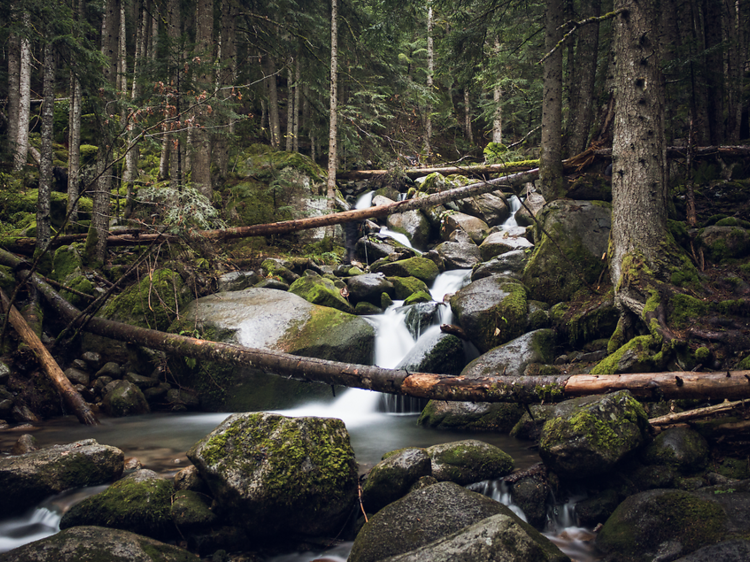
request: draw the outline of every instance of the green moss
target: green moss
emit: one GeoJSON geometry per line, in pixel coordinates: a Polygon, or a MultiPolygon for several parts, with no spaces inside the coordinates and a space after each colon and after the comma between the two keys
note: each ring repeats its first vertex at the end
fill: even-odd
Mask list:
{"type": "Polygon", "coordinates": [[[420,292],[429,293],[429,289],[423,281],[415,277],[388,277],[388,280],[393,284],[395,292],[395,298],[398,300],[403,300],[416,293],[420,292]]]}
{"type": "Polygon", "coordinates": [[[427,302],[431,302],[433,299],[429,292],[425,291],[419,291],[408,296],[404,301],[404,305],[408,305],[427,302]]]}
{"type": "Polygon", "coordinates": [[[705,364],[710,358],[711,354],[710,350],[706,347],[703,346],[696,349],[694,354],[696,361],[705,364]]]}
{"type": "Polygon", "coordinates": [[[659,364],[661,358],[655,352],[660,346],[658,342],[651,336],[636,336],[600,362],[591,370],[591,374],[598,375],[621,373],[620,364],[623,359],[634,354],[637,359],[636,365],[640,368],[644,368],[653,367],[659,364]]]}

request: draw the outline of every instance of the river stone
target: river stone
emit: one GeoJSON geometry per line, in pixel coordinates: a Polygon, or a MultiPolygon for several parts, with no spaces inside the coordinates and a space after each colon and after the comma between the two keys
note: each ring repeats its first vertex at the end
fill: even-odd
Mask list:
{"type": "Polygon", "coordinates": [[[642,407],[626,389],[603,396],[591,396],[578,398],[555,405],[553,414],[544,424],[540,439],[540,455],[545,464],[552,470],[562,476],[573,479],[581,479],[607,473],[620,461],[642,446],[648,439],[649,424],[647,416],[642,407]]]}
{"type": "Polygon", "coordinates": [[[440,332],[437,328],[420,337],[404,358],[399,363],[395,368],[413,372],[430,373],[452,375],[458,375],[464,367],[466,360],[463,342],[456,336],[440,332]]]}
{"type": "Polygon", "coordinates": [[[88,385],[90,381],[89,374],[79,369],[73,368],[75,367],[70,367],[63,372],[70,382],[74,384],[88,385]]]}
{"type": "MultiPolygon", "coordinates": [[[[393,285],[395,292],[395,300],[407,300],[414,295],[421,292],[429,295],[429,288],[426,283],[415,277],[389,277],[388,279],[393,285]]],[[[431,295],[429,300],[432,300],[431,295]]]]}
{"type": "Polygon", "coordinates": [[[550,488],[544,478],[538,478],[533,476],[529,476],[516,481],[512,485],[511,492],[513,501],[523,512],[528,523],[537,529],[544,530],[547,520],[547,514],[548,498],[551,492],[550,488]]]}
{"type": "Polygon", "coordinates": [[[60,528],[65,529],[73,527],[97,524],[107,527],[124,530],[158,539],[170,538],[175,533],[171,513],[172,496],[174,492],[172,480],[160,479],[156,473],[150,470],[138,470],[128,476],[116,482],[104,491],[89,497],[71,507],[63,516],[60,522],[60,528]]]}
{"type": "Polygon", "coordinates": [[[750,231],[744,228],[737,226],[710,226],[701,230],[698,236],[699,241],[703,247],[707,248],[709,254],[712,260],[719,262],[725,259],[738,259],[750,255],[750,231]]]}
{"type": "Polygon", "coordinates": [[[122,375],[122,369],[120,365],[113,361],[111,361],[106,363],[98,370],[94,376],[95,379],[106,376],[115,379],[119,379],[122,375]]]}
{"type": "Polygon", "coordinates": [[[177,472],[174,477],[174,488],[178,491],[187,490],[205,494],[208,492],[208,488],[199,471],[194,465],[192,465],[177,472]]]}
{"type": "Polygon", "coordinates": [[[489,431],[507,434],[521,418],[525,411],[522,405],[510,403],[463,402],[431,400],[422,411],[418,420],[417,425],[444,430],[481,431],[489,431]]]}
{"type": "Polygon", "coordinates": [[[674,427],[666,430],[659,434],[642,453],[642,460],[648,464],[666,465],[678,471],[684,475],[696,474],[706,468],[709,458],[709,446],[705,438],[695,430],[687,427],[674,427]]]}
{"type": "Polygon", "coordinates": [[[461,371],[461,376],[469,378],[479,378],[502,373],[506,376],[522,376],[527,365],[531,363],[540,363],[547,364],[552,362],[554,357],[555,333],[549,329],[541,329],[530,332],[492,349],[471,362],[461,371]]]}
{"type": "Polygon", "coordinates": [[[679,558],[673,562],[745,562],[750,559],[750,541],[744,540],[731,540],[712,545],[706,546],[686,556],[679,558]]]}
{"type": "Polygon", "coordinates": [[[196,562],[196,555],[181,548],[126,531],[94,526],[80,526],[65,530],[46,538],[22,546],[0,555],[0,561],[5,562],[90,562],[95,561],[118,562],[196,562]]]}
{"type": "Polygon", "coordinates": [[[39,449],[38,443],[36,439],[33,435],[29,434],[21,435],[13,446],[12,451],[12,455],[21,455],[29,453],[35,451],[39,449]]]}
{"type": "MultiPolygon", "coordinates": [[[[313,305],[295,294],[267,289],[250,288],[240,291],[204,297],[193,302],[182,312],[182,321],[170,327],[173,332],[197,328],[205,339],[238,344],[257,349],[274,351],[349,363],[370,364],[374,346],[374,328],[363,319],[332,308],[313,305]]],[[[173,360],[170,366],[183,385],[198,391],[203,409],[229,411],[253,411],[276,408],[287,408],[312,399],[331,399],[330,387],[326,385],[312,384],[280,377],[249,367],[237,367],[202,361],[191,366],[182,361],[180,365],[173,360]]]]}
{"type": "Polygon", "coordinates": [[[306,270],[304,276],[296,280],[289,288],[289,292],[300,296],[312,304],[334,308],[346,313],[353,314],[353,307],[342,295],[340,289],[335,286],[333,281],[310,270],[306,270]]]}
{"type": "Polygon", "coordinates": [[[531,190],[524,199],[524,205],[516,212],[514,217],[518,225],[523,226],[530,226],[535,225],[534,218],[538,216],[546,203],[545,199],[541,193],[531,190]]]}
{"type": "Polygon", "coordinates": [[[383,508],[368,521],[357,535],[348,562],[376,562],[391,556],[402,554],[424,546],[489,517],[499,514],[509,515],[515,518],[510,509],[496,501],[451,482],[441,482],[412,492],[383,508]]]}
{"type": "Polygon", "coordinates": [[[510,251],[497,256],[474,267],[471,276],[472,281],[501,274],[519,278],[531,254],[522,249],[510,251]]]}
{"type": "Polygon", "coordinates": [[[380,307],[382,294],[386,293],[393,297],[395,292],[393,283],[382,274],[376,274],[370,273],[351,277],[346,281],[349,294],[349,299],[351,303],[355,304],[365,301],[380,307]]]}
{"type": "Polygon", "coordinates": [[[595,284],[603,269],[602,256],[607,252],[611,227],[611,204],[597,201],[556,200],[546,206],[540,218],[546,232],[536,244],[534,251],[523,273],[523,279],[534,300],[538,300],[552,304],[568,300],[579,289],[585,285],[580,278],[591,284],[595,284]]]}
{"type": "Polygon", "coordinates": [[[386,220],[387,227],[396,232],[406,235],[414,248],[419,249],[425,249],[429,241],[431,232],[430,224],[424,214],[419,210],[405,211],[407,212],[396,213],[388,216],[386,220]]]}
{"type": "Polygon", "coordinates": [[[435,323],[435,320],[439,318],[439,308],[447,305],[432,301],[430,302],[420,303],[404,307],[406,309],[404,321],[409,333],[416,339],[431,326],[435,323]]]}
{"type": "Polygon", "coordinates": [[[174,493],[171,509],[171,516],[174,523],[180,531],[189,531],[193,529],[209,526],[217,520],[217,516],[211,509],[211,499],[203,494],[187,490],[182,490],[174,493]]]}
{"type": "Polygon", "coordinates": [[[0,487],[3,491],[3,516],[11,516],[21,512],[37,504],[47,497],[69,489],[103,484],[119,478],[123,471],[124,455],[120,449],[98,444],[93,438],[64,445],[60,445],[31,452],[20,456],[0,457],[0,487]]]}
{"type": "Polygon", "coordinates": [[[310,417],[291,418],[269,413],[233,414],[207,436],[192,447],[186,455],[198,468],[224,513],[239,523],[252,536],[263,538],[273,535],[294,535],[313,536],[338,533],[350,513],[357,495],[357,467],[347,431],[341,420],[310,417]]]}
{"type": "Polygon", "coordinates": [[[489,226],[483,220],[467,214],[459,212],[449,212],[444,214],[441,230],[441,236],[443,240],[449,240],[452,233],[458,229],[462,230],[467,233],[473,242],[478,245],[489,235],[489,226]]]}
{"type": "Polygon", "coordinates": [[[486,193],[456,201],[458,207],[461,212],[474,216],[482,220],[490,227],[501,225],[510,215],[510,209],[503,198],[491,193],[486,193]]]}
{"type": "Polygon", "coordinates": [[[663,559],[673,560],[696,550],[701,547],[718,542],[727,535],[728,514],[713,497],[679,490],[665,490],[661,489],[638,493],[624,500],[607,520],[597,535],[596,545],[604,554],[611,554],[615,560],[649,561],[663,559]],[[660,554],[665,558],[657,558],[660,554]]]}
{"type": "Polygon", "coordinates": [[[451,307],[467,337],[482,353],[522,335],[525,331],[527,318],[527,300],[525,287],[519,283],[500,278],[488,277],[471,283],[457,292],[450,300],[451,307]]]}
{"type": "Polygon", "coordinates": [[[121,417],[125,416],[145,414],[150,412],[150,408],[147,400],[140,388],[131,382],[124,380],[114,381],[109,384],[114,384],[114,388],[108,390],[103,399],[102,407],[105,413],[113,417],[121,417]]]}
{"type": "Polygon", "coordinates": [[[523,237],[516,236],[512,236],[506,231],[501,231],[490,234],[481,244],[479,248],[483,261],[487,261],[502,254],[513,251],[523,251],[533,249],[533,244],[523,237]]]}
{"type": "Polygon", "coordinates": [[[426,449],[432,461],[432,475],[439,481],[450,481],[461,485],[465,485],[489,479],[496,479],[506,475],[514,470],[514,461],[510,456],[496,446],[477,440],[472,439],[435,445],[426,449]]]}
{"type": "Polygon", "coordinates": [[[370,470],[362,488],[362,500],[367,513],[375,513],[387,505],[397,500],[407,494],[412,486],[422,477],[431,475],[431,460],[425,449],[411,448],[403,449],[379,462],[370,470]]]}
{"type": "Polygon", "coordinates": [[[269,278],[278,278],[290,285],[294,283],[300,276],[292,271],[293,264],[289,261],[273,258],[266,258],[261,264],[261,269],[265,276],[269,278]]]}
{"type": "Polygon", "coordinates": [[[436,246],[435,250],[443,261],[447,270],[458,269],[468,269],[473,267],[481,262],[481,254],[478,246],[465,231],[459,229],[452,232],[448,240],[436,246]]]}
{"type": "Polygon", "coordinates": [[[512,562],[566,562],[571,560],[542,534],[516,516],[507,514],[499,514],[487,518],[453,533],[439,540],[405,554],[385,558],[382,562],[474,562],[479,561],[512,562]]]}
{"type": "Polygon", "coordinates": [[[413,257],[405,259],[391,262],[387,261],[375,263],[371,266],[371,270],[374,274],[380,272],[389,277],[415,277],[430,286],[435,280],[439,273],[438,269],[434,262],[426,258],[420,257],[413,257]]]}
{"type": "Polygon", "coordinates": [[[238,291],[253,286],[261,280],[261,276],[256,271],[233,271],[224,274],[219,277],[217,281],[217,287],[219,292],[234,291],[238,291]]]}

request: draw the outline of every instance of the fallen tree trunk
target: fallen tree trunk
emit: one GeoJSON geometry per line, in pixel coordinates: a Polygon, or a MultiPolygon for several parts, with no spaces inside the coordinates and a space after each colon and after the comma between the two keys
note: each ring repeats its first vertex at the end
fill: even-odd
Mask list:
{"type": "MultiPolygon", "coordinates": [[[[529,171],[448,190],[425,197],[411,199],[361,210],[356,210],[330,214],[316,217],[265,224],[206,231],[196,231],[191,235],[213,241],[218,241],[256,236],[274,235],[368,219],[385,217],[392,214],[437,206],[450,201],[462,199],[498,190],[504,187],[519,187],[538,178],[538,168],[529,171]]],[[[160,237],[166,240],[178,238],[174,235],[137,233],[111,236],[107,238],[107,246],[130,246],[147,244],[160,237]]],[[[36,243],[36,238],[22,238],[3,242],[5,249],[17,253],[29,255],[33,253],[36,243]]],[[[60,236],[49,243],[56,246],[85,239],[86,234],[60,236]]]]}
{"type": "MultiPolygon", "coordinates": [[[[410,168],[403,170],[403,174],[412,179],[426,176],[433,173],[439,173],[445,176],[454,174],[472,177],[480,177],[488,174],[509,173],[525,171],[538,167],[538,160],[534,160],[532,164],[527,165],[521,162],[505,164],[478,165],[434,167],[414,168],[410,168]]],[[[379,170],[354,170],[343,172],[337,174],[337,179],[350,180],[367,180],[387,175],[391,170],[377,169],[379,170]]]]}
{"type": "MultiPolygon", "coordinates": [[[[142,328],[100,318],[92,318],[86,323],[85,330],[106,337],[185,357],[257,368],[272,374],[308,381],[446,401],[536,403],[560,401],[575,397],[626,389],[641,400],[657,400],[665,398],[737,399],[750,398],[750,371],[715,373],[676,372],[618,375],[571,375],[530,377],[494,376],[477,378],[419,373],[316,359],[204,340],[142,328]]],[[[80,312],[37,276],[33,275],[30,280],[61,317],[72,323],[80,312]]],[[[4,251],[0,251],[0,262],[17,270],[24,269],[21,260],[4,251]]]]}
{"type": "Polygon", "coordinates": [[[15,307],[11,305],[5,293],[0,288],[0,310],[9,315],[9,320],[11,325],[22,340],[34,353],[40,365],[51,381],[64,401],[73,411],[81,423],[88,425],[97,425],[99,422],[85,401],[72,385],[57,363],[36,334],[29,326],[15,307]]]}

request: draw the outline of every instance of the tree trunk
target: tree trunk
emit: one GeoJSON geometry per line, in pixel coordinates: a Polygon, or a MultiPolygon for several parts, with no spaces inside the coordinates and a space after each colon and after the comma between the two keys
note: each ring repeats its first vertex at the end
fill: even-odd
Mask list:
{"type": "Polygon", "coordinates": [[[540,163],[540,181],[542,194],[548,202],[563,197],[562,136],[563,54],[561,47],[556,48],[563,35],[562,27],[564,16],[563,0],[547,0],[545,20],[545,50],[549,53],[554,49],[557,49],[544,60],[544,75],[542,113],[542,129],[540,163]]]}
{"type": "MultiPolygon", "coordinates": [[[[217,83],[223,88],[233,85],[235,81],[236,58],[235,33],[236,4],[235,0],[222,0],[221,30],[219,44],[219,52],[220,70],[217,83]]],[[[230,116],[223,130],[219,131],[213,140],[213,153],[219,176],[224,179],[228,174],[229,151],[229,139],[233,131],[233,122],[230,116]]],[[[220,98],[226,100],[235,96],[234,91],[229,89],[223,89],[220,98]]]]}
{"type": "Polygon", "coordinates": [[[295,91],[293,76],[294,57],[289,57],[287,71],[287,114],[285,150],[290,153],[293,149],[294,141],[294,135],[293,131],[294,125],[294,114],[296,110],[294,104],[294,89],[295,91]]]}
{"type": "Polygon", "coordinates": [[[472,127],[471,109],[470,100],[470,94],[468,86],[464,90],[464,109],[465,113],[464,118],[464,125],[465,135],[467,140],[470,144],[474,143],[472,127]]]}
{"type": "Polygon", "coordinates": [[[742,0],[733,0],[729,6],[727,22],[727,28],[731,46],[728,52],[728,93],[727,102],[728,108],[727,131],[727,143],[739,143],[741,122],[742,122],[744,70],[746,55],[744,18],[742,0]]]}
{"type": "Polygon", "coordinates": [[[265,83],[267,88],[268,98],[268,114],[270,139],[271,145],[275,148],[280,148],[280,125],[278,101],[277,75],[277,69],[275,59],[270,53],[266,55],[266,69],[267,77],[265,83]]]}
{"type": "Polygon", "coordinates": [[[658,277],[665,275],[665,247],[663,243],[667,238],[667,214],[666,147],[664,133],[664,111],[665,101],[664,82],[659,62],[659,35],[653,24],[659,17],[655,0],[650,0],[634,3],[627,0],[616,0],[615,9],[628,9],[615,19],[616,86],[617,100],[612,157],[612,191],[613,195],[611,275],[618,305],[640,316],[647,296],[640,293],[628,268],[641,269],[641,264],[649,269],[658,277]]]}
{"type": "Polygon", "coordinates": [[[51,233],[51,219],[50,214],[53,154],[52,147],[53,138],[54,98],[55,53],[51,38],[48,36],[44,48],[43,77],[43,92],[44,98],[42,112],[41,135],[41,158],[39,175],[38,198],[36,218],[37,224],[37,248],[38,252],[44,252],[49,244],[51,233]]]}
{"type": "MultiPolygon", "coordinates": [[[[14,163],[14,171],[20,171],[26,163],[28,157],[29,143],[29,130],[30,104],[31,94],[30,90],[31,68],[31,49],[29,40],[22,36],[20,40],[19,79],[19,99],[17,136],[15,140],[14,163]]],[[[27,13],[23,17],[24,24],[28,27],[29,23],[29,17],[27,13]]]]}
{"type": "Polygon", "coordinates": [[[706,52],[705,63],[705,72],[704,79],[707,86],[709,127],[711,144],[718,145],[722,144],[725,138],[724,121],[724,64],[721,46],[723,41],[722,30],[722,2],[715,0],[703,0],[703,14],[706,52]]]}
{"type": "Polygon", "coordinates": [[[69,148],[68,165],[68,183],[67,187],[68,199],[67,203],[68,229],[72,229],[78,220],[78,207],[80,176],[80,145],[82,105],[81,85],[73,71],[70,71],[70,95],[68,144],[69,148]]]}
{"type": "Polygon", "coordinates": [[[8,154],[15,154],[16,143],[18,136],[20,97],[20,41],[19,37],[15,35],[11,35],[8,39],[8,119],[9,125],[7,135],[7,139],[8,143],[7,148],[8,154]]]}
{"type": "MultiPolygon", "coordinates": [[[[570,66],[575,68],[575,79],[571,81],[571,105],[568,118],[569,128],[567,143],[567,155],[572,156],[583,152],[587,146],[588,136],[593,118],[593,108],[598,49],[599,23],[584,25],[579,31],[575,60],[570,66]]],[[[601,0],[584,0],[581,4],[580,18],[599,17],[601,9],[601,0]]]]}
{"type": "Polygon", "coordinates": [[[292,129],[293,139],[293,143],[292,150],[295,152],[299,152],[299,135],[300,129],[299,125],[300,115],[300,106],[301,74],[300,54],[299,53],[295,59],[295,76],[294,99],[293,131],[292,129]]]}
{"type": "Polygon", "coordinates": [[[433,108],[430,100],[433,94],[434,74],[434,55],[433,32],[433,13],[432,0],[428,0],[427,31],[427,58],[428,62],[427,75],[427,95],[428,97],[425,110],[425,137],[424,148],[426,161],[430,162],[432,153],[431,141],[432,133],[432,112],[433,108]]]}
{"type": "Polygon", "coordinates": [[[24,342],[34,353],[40,365],[58,391],[64,401],[73,411],[81,423],[88,425],[95,425],[99,423],[89,406],[72,385],[34,331],[30,328],[16,308],[12,306],[4,292],[0,288],[0,302],[2,310],[9,315],[10,323],[24,342]]]}
{"type": "Polygon", "coordinates": [[[338,161],[338,150],[337,137],[338,129],[337,125],[338,81],[337,75],[338,59],[338,7],[337,0],[332,0],[331,18],[330,93],[329,122],[328,172],[327,185],[327,190],[328,208],[332,211],[335,205],[336,173],[338,161]]]}
{"type": "MultiPolygon", "coordinates": [[[[211,174],[212,150],[211,135],[203,127],[209,118],[205,109],[198,109],[196,117],[196,127],[192,128],[193,142],[187,145],[194,148],[191,165],[193,186],[211,201],[213,193],[211,174]]],[[[213,90],[213,79],[211,70],[213,57],[213,28],[214,24],[213,11],[213,0],[199,0],[196,9],[196,53],[201,58],[200,67],[201,71],[198,80],[199,91],[213,90]]]]}

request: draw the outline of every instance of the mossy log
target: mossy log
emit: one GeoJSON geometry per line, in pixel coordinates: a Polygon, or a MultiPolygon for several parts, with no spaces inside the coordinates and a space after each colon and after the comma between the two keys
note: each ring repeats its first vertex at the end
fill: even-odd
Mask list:
{"type": "Polygon", "coordinates": [[[10,323],[24,343],[33,351],[40,365],[52,382],[65,402],[74,412],[81,423],[88,425],[98,425],[98,420],[80,394],[76,391],[55,360],[32,329],[27,323],[19,311],[12,305],[4,292],[0,288],[0,311],[9,315],[10,323]]]}
{"type": "MultiPolygon", "coordinates": [[[[100,318],[91,318],[85,325],[85,330],[106,337],[185,357],[252,367],[277,375],[290,377],[300,380],[431,399],[451,401],[532,403],[560,401],[575,397],[627,389],[641,400],[658,400],[666,398],[737,399],[750,398],[750,370],[718,373],[675,372],[615,375],[572,375],[550,376],[493,376],[470,378],[456,376],[419,373],[316,359],[204,340],[142,328],[100,318]]],[[[31,281],[60,316],[72,323],[80,312],[37,276],[33,275],[31,281]]],[[[16,257],[0,249],[0,263],[22,271],[23,263],[16,257]]]]}

